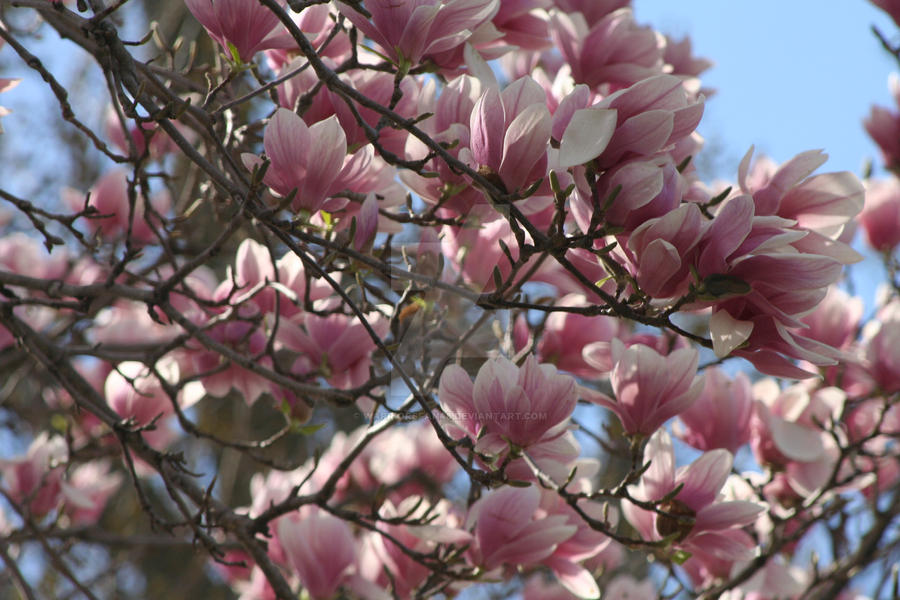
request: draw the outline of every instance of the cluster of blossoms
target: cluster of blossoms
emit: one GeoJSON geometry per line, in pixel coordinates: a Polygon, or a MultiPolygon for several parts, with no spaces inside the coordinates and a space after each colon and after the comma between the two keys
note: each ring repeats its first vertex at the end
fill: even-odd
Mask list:
{"type": "MultiPolygon", "coordinates": [[[[747,151],[730,186],[704,184],[693,160],[704,147],[697,130],[709,92],[699,80],[710,61],[693,56],[690,40],[673,40],[638,22],[628,0],[369,0],[317,4],[269,0],[183,0],[215,45],[208,89],[194,82],[200,68],[178,72],[134,62],[120,40],[58,1],[37,8],[39,16],[97,56],[118,93],[91,143],[113,162],[80,189],[60,185],[53,212],[0,190],[44,238],[15,231],[13,219],[0,212],[0,369],[19,368],[26,355],[59,385],[34,381],[31,396],[54,417],[19,455],[0,459],[0,490],[11,513],[0,520],[2,560],[15,563],[7,547],[33,534],[42,541],[68,527],[101,527],[119,498],[136,494],[142,511],[160,496],[153,523],[202,543],[212,556],[211,580],[244,599],[451,597],[504,582],[525,598],[654,598],[661,594],[754,599],[837,595],[865,560],[891,561],[899,546],[889,539],[900,504],[900,284],[896,280],[865,326],[863,301],[839,289],[845,267],[863,259],[851,245],[857,222],[896,278],[900,222],[900,182],[859,180],[850,173],[816,173],[827,159],[821,151],[802,152],[781,166],[747,151]],[[847,521],[870,516],[874,547],[857,557],[839,544],[847,521]],[[802,546],[831,533],[833,568],[809,570],[802,546]],[[185,464],[196,447],[228,477],[203,480],[185,464]],[[742,358],[760,377],[731,369],[742,358]],[[486,327],[490,310],[511,310],[486,327]]],[[[891,170],[900,169],[900,114],[877,107],[866,124],[891,170]]],[[[0,93],[17,81],[0,78],[0,93]]]]}

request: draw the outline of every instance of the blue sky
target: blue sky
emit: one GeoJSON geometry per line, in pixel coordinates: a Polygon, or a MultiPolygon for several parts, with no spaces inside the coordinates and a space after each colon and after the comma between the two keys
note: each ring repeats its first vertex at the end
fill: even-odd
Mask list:
{"type": "Polygon", "coordinates": [[[874,24],[891,39],[898,39],[897,28],[888,16],[865,0],[822,1],[818,0],[678,0],[634,0],[636,20],[679,38],[688,33],[693,41],[695,54],[714,60],[717,65],[703,75],[704,85],[718,89],[709,102],[699,130],[716,149],[725,151],[718,158],[725,171],[716,175],[734,177],[737,163],[752,143],[779,163],[806,149],[823,148],[831,157],[824,170],[851,170],[859,175],[865,156],[878,160],[877,149],[868,139],[860,123],[874,103],[893,106],[887,86],[888,73],[898,70],[896,61],[885,52],[869,28],[874,24]]]}

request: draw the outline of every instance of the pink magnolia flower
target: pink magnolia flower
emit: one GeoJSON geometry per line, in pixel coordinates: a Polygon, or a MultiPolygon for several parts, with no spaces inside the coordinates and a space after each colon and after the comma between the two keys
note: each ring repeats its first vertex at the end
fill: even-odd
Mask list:
{"type": "MultiPolygon", "coordinates": [[[[350,36],[344,31],[334,32],[335,24],[339,18],[337,7],[332,3],[307,5],[299,13],[291,11],[287,12],[292,20],[307,38],[312,46],[316,48],[321,57],[339,62],[351,52],[350,36]]],[[[266,49],[267,62],[272,69],[283,76],[285,65],[298,58],[302,54],[298,46],[285,44],[284,48],[266,49]]]]}
{"type": "MultiPolygon", "coordinates": [[[[660,151],[689,138],[696,128],[703,113],[704,106],[703,101],[690,97],[679,78],[669,74],[659,74],[640,81],[629,87],[607,96],[592,108],[616,111],[615,130],[597,159],[598,166],[605,169],[615,166],[623,160],[639,156],[650,157],[660,151]]],[[[553,126],[561,127],[564,120],[553,126]]]]}
{"type": "Polygon", "coordinates": [[[751,422],[751,447],[758,462],[784,474],[785,480],[794,496],[800,498],[813,494],[827,483],[840,455],[833,436],[822,428],[832,420],[838,420],[847,397],[842,390],[832,387],[812,391],[802,384],[797,384],[781,392],[774,380],[768,379],[755,384],[753,391],[755,399],[754,413],[751,422]]]}
{"type": "MultiPolygon", "coordinates": [[[[124,419],[132,420],[136,426],[148,425],[155,420],[163,418],[173,413],[172,404],[161,383],[142,362],[123,362],[116,366],[107,377],[104,388],[107,402],[112,409],[124,419]]],[[[173,385],[178,379],[178,366],[171,360],[169,363],[160,367],[164,377],[173,385]]]]}
{"type": "MultiPolygon", "coordinates": [[[[537,356],[540,361],[554,364],[561,370],[569,372],[578,377],[597,378],[605,373],[588,362],[582,354],[583,349],[589,345],[598,342],[609,342],[625,333],[624,325],[621,319],[603,315],[593,316],[585,316],[573,312],[552,312],[546,320],[541,338],[537,346],[537,356]]],[[[559,299],[559,306],[585,307],[589,305],[584,295],[572,294],[559,299]]]]}
{"type": "Polygon", "coordinates": [[[90,330],[90,338],[94,343],[111,344],[130,344],[137,341],[165,343],[179,334],[177,329],[154,321],[148,313],[146,305],[136,302],[120,301],[113,305],[105,308],[98,312],[90,330]]]}
{"type": "MultiPolygon", "coordinates": [[[[324,316],[308,313],[299,316],[299,323],[284,321],[279,324],[278,338],[284,346],[300,354],[292,369],[297,374],[308,375],[318,371],[333,386],[344,389],[362,386],[369,378],[369,370],[376,347],[371,335],[360,321],[354,316],[335,314],[324,316]]],[[[389,322],[379,313],[374,312],[367,315],[368,324],[382,340],[388,335],[389,322]]]]}
{"type": "Polygon", "coordinates": [[[828,290],[827,294],[815,310],[801,319],[808,326],[805,336],[836,348],[842,348],[848,345],[856,338],[857,330],[864,312],[864,304],[862,298],[852,297],[836,286],[832,286],[828,290]]]}
{"type": "Polygon", "coordinates": [[[633,435],[649,436],[659,429],[667,420],[683,412],[697,399],[703,388],[703,378],[696,376],[698,353],[694,348],[679,349],[666,356],[661,355],[651,348],[642,344],[637,344],[627,348],[621,341],[614,339],[612,343],[612,359],[614,366],[609,378],[614,397],[582,388],[582,397],[612,410],[620,420],[626,433],[633,435]]]}
{"type": "Polygon", "coordinates": [[[356,560],[356,541],[347,523],[329,514],[318,511],[310,511],[304,515],[293,513],[279,519],[276,530],[278,539],[289,563],[298,573],[302,584],[312,599],[317,600],[332,598],[340,587],[345,583],[356,560]]]}
{"type": "MultiPolygon", "coordinates": [[[[578,512],[573,508],[557,493],[549,490],[543,490],[541,496],[541,508],[551,517],[559,515],[566,516],[568,524],[576,526],[577,530],[571,537],[559,543],[550,556],[542,561],[554,574],[559,582],[569,591],[580,598],[598,598],[599,589],[591,572],[580,564],[602,552],[612,542],[611,538],[587,525],[578,512]]],[[[599,522],[607,521],[614,528],[618,520],[618,512],[598,502],[585,502],[578,503],[578,508],[599,522]]],[[[590,486],[586,480],[582,480],[582,486],[585,492],[590,492],[590,486]]]]}
{"type": "MultiPolygon", "coordinates": [[[[624,328],[622,334],[612,339],[617,339],[626,347],[641,345],[649,347],[662,355],[667,354],[672,350],[679,348],[687,348],[688,344],[680,337],[669,335],[654,335],[647,333],[630,333],[624,328]]],[[[613,341],[594,341],[583,348],[582,355],[586,362],[599,372],[607,374],[614,368],[615,364],[613,356],[613,341]]]]}
{"type": "Polygon", "coordinates": [[[884,393],[891,393],[900,390],[900,347],[897,343],[900,335],[900,302],[894,301],[879,312],[879,320],[869,323],[864,331],[862,344],[865,349],[866,367],[868,373],[884,393]]]}
{"type": "Polygon", "coordinates": [[[258,51],[273,48],[290,48],[296,44],[286,33],[283,34],[276,30],[280,22],[276,14],[255,0],[185,0],[186,6],[194,16],[204,27],[212,38],[222,46],[228,56],[232,56],[230,46],[235,48],[241,61],[248,63],[258,51]]]}
{"type": "Polygon", "coordinates": [[[13,273],[23,274],[36,278],[52,280],[64,280],[68,272],[69,255],[66,250],[55,247],[52,254],[36,239],[21,232],[16,232],[0,236],[0,268],[13,273]]]}
{"type": "Polygon", "coordinates": [[[247,238],[237,249],[234,266],[229,266],[224,281],[215,289],[214,298],[229,298],[232,306],[240,306],[242,311],[249,315],[260,313],[273,316],[277,306],[279,315],[284,318],[290,318],[303,311],[303,306],[307,298],[315,308],[324,308],[333,294],[333,290],[327,282],[320,279],[307,279],[302,259],[290,250],[273,263],[273,256],[268,248],[252,239],[247,238]]]}
{"type": "Polygon", "coordinates": [[[502,187],[509,192],[523,189],[546,174],[547,160],[551,129],[551,117],[546,105],[546,97],[541,87],[532,78],[521,78],[500,91],[495,86],[489,86],[475,105],[470,120],[469,148],[460,152],[460,158],[482,173],[498,177],[502,187]]]}
{"type": "MultiPolygon", "coordinates": [[[[420,128],[438,142],[446,145],[450,154],[458,158],[460,150],[469,146],[470,142],[469,124],[475,105],[483,94],[484,86],[476,77],[463,75],[449,81],[439,92],[435,82],[428,81],[423,86],[417,110],[418,115],[428,113],[434,115],[420,123],[420,128]]],[[[468,214],[474,203],[485,203],[484,194],[469,185],[465,178],[451,170],[444,160],[433,159],[427,163],[428,170],[439,173],[438,178],[422,177],[408,170],[400,171],[400,179],[425,201],[431,204],[442,203],[442,207],[447,208],[457,214],[468,214]]],[[[422,142],[413,136],[408,136],[405,155],[409,160],[419,160],[428,156],[429,150],[422,142]]]]}
{"type": "Polygon", "coordinates": [[[679,414],[679,421],[674,428],[678,437],[693,447],[703,451],[719,448],[725,449],[734,454],[742,446],[750,440],[750,421],[753,409],[753,401],[750,381],[744,373],[738,373],[734,379],[730,379],[725,373],[716,367],[709,367],[704,374],[704,387],[694,404],[679,414]]]}
{"type": "Polygon", "coordinates": [[[511,444],[524,448],[556,439],[566,431],[569,418],[575,408],[577,397],[574,380],[568,376],[559,374],[553,365],[539,364],[533,356],[528,356],[521,368],[503,357],[488,360],[480,369],[474,383],[459,365],[451,365],[444,370],[439,385],[439,396],[442,409],[463,432],[478,441],[478,448],[491,453],[501,453],[511,444]]]}
{"type": "MultiPolygon", "coordinates": [[[[493,271],[497,270],[504,281],[512,273],[512,264],[502,249],[501,241],[506,245],[513,260],[518,260],[519,254],[518,243],[508,221],[502,218],[498,218],[480,224],[480,226],[453,227],[448,225],[443,227],[442,232],[441,249],[448,262],[460,272],[464,280],[479,292],[490,292],[496,289],[493,271]]],[[[473,225],[478,222],[479,213],[469,213],[470,219],[467,224],[473,225]]],[[[489,208],[489,216],[496,216],[495,212],[489,208]]]]}
{"type": "Polygon", "coordinates": [[[540,14],[541,9],[549,8],[552,4],[550,0],[506,0],[501,2],[498,12],[490,22],[503,34],[502,40],[505,44],[515,46],[522,50],[540,50],[550,46],[550,40],[547,19],[540,14]]]}
{"type": "MultiPolygon", "coordinates": [[[[873,106],[869,117],[864,120],[864,125],[871,138],[881,150],[883,160],[888,168],[894,168],[900,165],[900,115],[897,111],[879,106],[873,106]]],[[[900,106],[900,77],[892,73],[889,79],[889,87],[896,104],[900,106]]]]}
{"type": "Polygon", "coordinates": [[[842,354],[826,345],[803,336],[801,328],[806,325],[798,318],[813,309],[825,295],[828,287],[840,278],[842,263],[833,257],[811,252],[793,245],[814,232],[790,228],[791,222],[775,216],[755,216],[755,197],[741,195],[728,200],[716,214],[697,246],[697,252],[691,257],[692,269],[701,283],[698,306],[713,305],[710,328],[714,351],[721,357],[733,352],[750,360],[762,372],[784,377],[797,378],[809,377],[809,373],[793,365],[786,357],[798,358],[820,365],[834,364],[842,354]]]}
{"type": "Polygon", "coordinates": [[[617,89],[628,86],[662,72],[664,39],[650,27],[639,27],[635,22],[630,8],[622,8],[607,15],[590,27],[582,14],[554,12],[551,18],[553,38],[566,61],[571,67],[574,80],[595,89],[605,84],[617,89]]]}
{"type": "Polygon", "coordinates": [[[708,226],[695,203],[686,202],[662,216],[648,220],[632,231],[624,250],[625,260],[641,289],[654,298],[673,298],[686,293],[691,280],[691,258],[696,247],[701,240],[708,226]]]}
{"type": "MultiPolygon", "coordinates": [[[[433,55],[455,49],[466,41],[477,27],[492,18],[499,8],[499,0],[365,0],[364,7],[372,16],[371,22],[349,5],[339,4],[339,11],[368,37],[377,43],[392,60],[408,69],[433,55]]],[[[458,65],[442,65],[452,69],[458,65]]]]}
{"type": "MultiPolygon", "coordinates": [[[[217,352],[195,343],[186,351],[187,359],[181,365],[187,374],[196,374],[200,377],[198,386],[188,385],[185,390],[185,400],[191,404],[207,394],[217,397],[225,396],[234,388],[249,406],[264,394],[273,392],[274,388],[269,380],[236,364],[232,364],[217,352]]],[[[262,366],[271,367],[271,357],[263,355],[267,345],[267,336],[251,322],[240,320],[224,320],[209,327],[205,332],[211,339],[231,349],[240,355],[252,357],[262,366]]]]}
{"type": "Polygon", "coordinates": [[[888,252],[894,249],[900,242],[900,183],[895,177],[888,180],[870,180],[867,185],[865,205],[858,217],[859,222],[866,234],[867,241],[871,247],[882,252],[888,252]]]}
{"type": "Polygon", "coordinates": [[[671,67],[671,72],[676,75],[683,77],[689,77],[696,78],[704,71],[712,67],[715,63],[705,58],[698,58],[693,55],[692,44],[690,37],[686,36],[679,41],[667,36],[664,52],[664,60],[667,65],[671,67]]]}
{"type": "Polygon", "coordinates": [[[86,206],[95,209],[97,217],[87,215],[84,222],[91,232],[98,232],[101,237],[107,240],[122,238],[129,234],[132,241],[147,245],[158,240],[154,230],[162,232],[162,219],[171,207],[171,199],[168,192],[163,191],[153,194],[149,202],[150,210],[139,187],[135,188],[133,208],[129,193],[129,185],[126,171],[122,169],[114,169],[100,178],[89,191],[90,198],[86,205],[86,194],[67,188],[62,191],[63,200],[72,211],[83,211],[86,206]]]}
{"type": "Polygon", "coordinates": [[[865,193],[862,185],[856,176],[848,172],[826,173],[809,176],[827,160],[827,155],[817,150],[802,152],[777,168],[771,161],[761,160],[751,166],[752,147],[740,163],[738,176],[742,191],[753,196],[756,217],[773,215],[794,221],[793,227],[808,233],[789,242],[802,252],[826,255],[847,264],[861,260],[860,256],[845,244],[841,234],[863,208],[865,193]]]}
{"type": "Polygon", "coordinates": [[[356,476],[357,481],[363,488],[376,489],[380,484],[396,490],[390,496],[398,503],[410,495],[421,495],[448,483],[459,470],[459,465],[439,440],[431,424],[423,420],[402,428],[398,427],[382,435],[366,448],[362,457],[367,470],[365,477],[368,481],[362,482],[363,477],[356,476]]]}
{"type": "MultiPolygon", "coordinates": [[[[296,190],[292,205],[295,210],[303,209],[313,214],[321,208],[329,209],[336,205],[345,205],[346,200],[328,201],[328,197],[337,190],[333,188],[342,171],[347,153],[346,137],[336,117],[331,117],[308,127],[298,115],[284,108],[279,108],[266,127],[264,138],[264,146],[267,157],[271,162],[263,180],[273,191],[282,196],[287,196],[296,190]]],[[[262,159],[252,154],[244,153],[242,158],[246,168],[251,169],[262,164],[262,159]]]]}
{"type": "MultiPolygon", "coordinates": [[[[418,95],[421,91],[421,86],[417,79],[406,77],[398,84],[403,95],[395,104],[391,104],[394,91],[395,80],[393,74],[376,71],[354,71],[342,76],[343,80],[369,98],[385,106],[392,105],[395,112],[404,115],[417,114],[418,95]]],[[[358,120],[356,115],[342,98],[331,91],[327,91],[333,108],[347,137],[348,145],[352,147],[365,145],[369,141],[365,130],[358,120]]],[[[389,127],[385,127],[379,130],[378,142],[386,149],[399,155],[403,152],[408,135],[405,130],[389,127]]],[[[375,128],[381,118],[380,114],[366,107],[356,106],[356,112],[370,127],[375,128]]]]}
{"type": "MultiPolygon", "coordinates": [[[[603,213],[603,222],[614,227],[630,232],[652,219],[661,218],[678,208],[684,195],[687,184],[669,155],[665,154],[649,159],[635,159],[623,162],[608,171],[597,180],[598,195],[604,202],[618,189],[613,201],[603,213]]],[[[593,192],[582,178],[578,178],[575,192],[572,196],[571,204],[573,215],[581,230],[587,233],[595,209],[592,200],[593,192]]]]}
{"type": "Polygon", "coordinates": [[[569,523],[567,515],[550,515],[540,509],[541,493],[534,485],[526,488],[504,487],[493,491],[479,499],[469,510],[466,522],[469,527],[473,527],[474,543],[471,550],[473,562],[489,571],[505,565],[512,567],[525,567],[537,564],[551,555],[561,543],[571,538],[578,531],[578,526],[569,523]]]}
{"type": "Polygon", "coordinates": [[[723,558],[737,560],[750,558],[750,549],[744,543],[741,528],[754,522],[764,507],[745,500],[722,501],[719,495],[730,474],[733,459],[731,453],[721,449],[709,451],[692,463],[676,470],[674,453],[671,439],[665,430],[659,430],[651,438],[645,450],[645,457],[651,463],[638,484],[630,487],[633,498],[645,502],[658,502],[682,485],[678,493],[658,507],[660,512],[644,509],[628,501],[623,502],[622,509],[627,519],[647,541],[671,538],[675,547],[693,553],[718,555],[723,558]]]}
{"type": "Polygon", "coordinates": [[[24,456],[14,459],[0,460],[0,480],[6,495],[35,517],[42,517],[58,506],[61,500],[63,464],[68,461],[68,450],[65,440],[60,436],[51,436],[44,431],[33,440],[24,456]]]}
{"type": "Polygon", "coordinates": [[[109,472],[109,465],[97,461],[93,461],[79,466],[70,473],[67,480],[62,481],[61,488],[64,499],[64,511],[74,525],[95,525],[105,509],[108,500],[113,493],[118,490],[123,478],[120,472],[109,472]]]}

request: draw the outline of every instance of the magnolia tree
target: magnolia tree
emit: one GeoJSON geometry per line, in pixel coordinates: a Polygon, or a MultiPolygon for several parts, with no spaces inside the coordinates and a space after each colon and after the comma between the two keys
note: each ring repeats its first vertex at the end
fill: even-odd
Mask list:
{"type": "MultiPolygon", "coordinates": [[[[0,12],[4,67],[0,92],[30,81],[29,102],[55,105],[43,120],[61,117],[56,142],[45,149],[12,128],[0,140],[12,165],[0,185],[0,361],[3,425],[0,467],[2,596],[25,598],[526,598],[898,598],[900,436],[900,181],[860,182],[854,174],[819,172],[826,155],[809,150],[780,165],[747,152],[731,184],[703,181],[696,166],[703,142],[696,132],[708,95],[698,76],[712,63],[692,55],[690,40],[672,40],[636,20],[627,0],[180,0],[173,2],[4,0],[0,12]],[[885,263],[885,285],[866,323],[863,300],[842,291],[844,267],[862,258],[850,245],[858,223],[885,263]],[[169,14],[185,16],[182,38],[160,25],[169,14]]],[[[883,150],[886,169],[900,169],[900,112],[876,107],[865,126],[883,150]]],[[[900,3],[875,2],[899,18],[900,3]]],[[[20,107],[4,120],[31,118],[20,107]]]]}

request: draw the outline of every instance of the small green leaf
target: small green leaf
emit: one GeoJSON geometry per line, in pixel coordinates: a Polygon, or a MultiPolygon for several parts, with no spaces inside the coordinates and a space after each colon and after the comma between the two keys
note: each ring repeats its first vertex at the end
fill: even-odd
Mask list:
{"type": "Polygon", "coordinates": [[[509,486],[513,487],[522,488],[526,488],[531,486],[531,483],[527,481],[511,480],[506,482],[509,486]]]}
{"type": "Polygon", "coordinates": [[[676,550],[672,555],[672,561],[679,565],[684,564],[692,555],[691,553],[684,550],[676,550]]]}
{"type": "Polygon", "coordinates": [[[234,44],[231,41],[227,42],[227,46],[233,60],[236,65],[242,65],[243,63],[238,50],[234,44]]]}
{"type": "Polygon", "coordinates": [[[310,435],[314,434],[323,428],[327,424],[323,423],[318,423],[316,424],[312,424],[302,425],[298,424],[292,425],[292,431],[299,434],[304,435],[310,435]]]}

